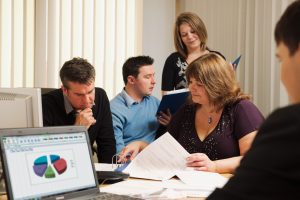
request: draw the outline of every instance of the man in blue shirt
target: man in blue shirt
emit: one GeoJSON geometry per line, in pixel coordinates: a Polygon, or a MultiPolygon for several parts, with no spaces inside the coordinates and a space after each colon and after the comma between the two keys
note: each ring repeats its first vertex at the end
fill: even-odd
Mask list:
{"type": "Polygon", "coordinates": [[[153,64],[154,60],[148,56],[139,56],[130,58],[123,64],[123,78],[125,85],[124,89],[116,97],[110,101],[110,106],[112,114],[114,134],[116,141],[116,150],[119,152],[130,143],[136,141],[140,141],[150,143],[155,139],[157,130],[159,126],[159,123],[156,117],[156,113],[160,102],[157,98],[151,95],[156,83],[154,77],[154,69],[153,64]]]}

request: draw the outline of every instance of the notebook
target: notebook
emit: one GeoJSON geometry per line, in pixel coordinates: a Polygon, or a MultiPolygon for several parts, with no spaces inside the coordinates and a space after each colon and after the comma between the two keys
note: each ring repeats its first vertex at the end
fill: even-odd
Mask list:
{"type": "MultiPolygon", "coordinates": [[[[92,154],[91,147],[87,131],[84,127],[76,126],[62,126],[58,127],[29,128],[11,129],[4,129],[0,130],[0,135],[1,155],[7,194],[9,199],[72,199],[76,197],[76,199],[87,199],[92,198],[100,194],[97,177],[92,159],[92,154]]],[[[111,194],[117,198],[112,197],[109,199],[117,199],[121,195],[111,194]]]]}

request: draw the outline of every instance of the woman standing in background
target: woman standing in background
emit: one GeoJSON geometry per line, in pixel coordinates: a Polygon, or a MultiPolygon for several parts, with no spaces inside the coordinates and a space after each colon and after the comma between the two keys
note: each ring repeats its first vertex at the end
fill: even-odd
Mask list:
{"type": "MultiPolygon", "coordinates": [[[[184,12],[178,16],[175,24],[174,33],[174,42],[177,52],[172,53],[167,59],[164,66],[163,70],[162,79],[162,85],[161,87],[163,95],[168,91],[172,90],[177,89],[187,88],[187,81],[185,75],[185,71],[188,64],[195,60],[195,59],[212,51],[207,47],[207,31],[205,25],[201,19],[195,14],[190,12],[184,12]]],[[[224,56],[217,52],[216,53],[220,55],[225,59],[224,56]]]]}

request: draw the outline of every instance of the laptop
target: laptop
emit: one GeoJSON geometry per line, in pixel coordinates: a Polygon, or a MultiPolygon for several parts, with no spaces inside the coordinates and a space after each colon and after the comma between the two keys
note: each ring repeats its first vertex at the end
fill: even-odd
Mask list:
{"type": "Polygon", "coordinates": [[[2,165],[4,173],[7,195],[9,199],[92,199],[101,194],[112,196],[108,199],[138,199],[133,197],[104,193],[100,193],[97,177],[92,159],[92,153],[88,133],[84,127],[78,126],[61,126],[59,127],[27,128],[13,129],[4,129],[0,130],[0,138],[2,165]]]}

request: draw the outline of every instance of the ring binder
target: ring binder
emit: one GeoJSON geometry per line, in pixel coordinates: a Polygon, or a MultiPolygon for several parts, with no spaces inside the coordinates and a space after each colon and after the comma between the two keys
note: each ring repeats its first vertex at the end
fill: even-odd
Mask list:
{"type": "MultiPolygon", "coordinates": [[[[125,162],[118,162],[119,158],[120,158],[119,154],[115,154],[112,158],[112,169],[114,169],[114,171],[121,172],[127,167],[130,162],[131,161],[125,162]]],[[[125,156],[128,157],[130,157],[130,155],[125,156]]]]}
{"type": "Polygon", "coordinates": [[[112,158],[112,164],[111,162],[112,171],[97,171],[98,182],[99,181],[102,185],[104,182],[115,183],[126,179],[130,176],[128,175],[130,174],[121,172],[126,168],[129,163],[127,162],[118,162],[119,158],[119,154],[115,154],[112,158]]]}

